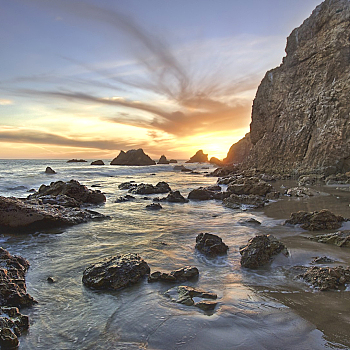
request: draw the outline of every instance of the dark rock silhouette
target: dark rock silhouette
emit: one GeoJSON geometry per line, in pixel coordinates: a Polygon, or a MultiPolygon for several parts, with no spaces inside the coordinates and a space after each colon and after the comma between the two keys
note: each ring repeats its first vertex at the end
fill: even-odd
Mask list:
{"type": "Polygon", "coordinates": [[[223,161],[222,161],[219,159],[215,157],[211,157],[209,161],[209,163],[217,166],[222,166],[224,165],[223,161]]]}
{"type": "Polygon", "coordinates": [[[51,167],[46,167],[45,173],[48,174],[56,174],[56,170],[55,172],[51,167]]]}
{"type": "Polygon", "coordinates": [[[174,159],[170,159],[169,162],[170,163],[178,163],[178,161],[174,159]]]}
{"type": "Polygon", "coordinates": [[[209,257],[215,257],[219,255],[224,255],[227,253],[228,247],[222,240],[219,236],[213,234],[205,233],[200,233],[196,238],[196,244],[195,248],[204,254],[209,257]]]}
{"type": "Polygon", "coordinates": [[[160,272],[158,271],[151,273],[148,279],[148,282],[154,282],[158,281],[169,282],[181,282],[193,279],[198,278],[199,274],[198,268],[190,266],[186,266],[186,267],[176,270],[169,272],[171,273],[160,272]]]}
{"type": "Polygon", "coordinates": [[[156,163],[147,155],[146,155],[142,149],[138,149],[136,150],[129,150],[126,152],[122,151],[121,150],[119,155],[111,161],[110,165],[121,165],[134,166],[138,166],[155,165],[156,163]]]}
{"type": "Polygon", "coordinates": [[[68,160],[67,163],[84,162],[88,162],[86,160],[82,159],[70,159],[72,160],[68,160]]]}
{"type": "Polygon", "coordinates": [[[103,161],[101,160],[98,160],[91,162],[91,165],[105,165],[103,161]]]}
{"type": "Polygon", "coordinates": [[[168,164],[170,163],[165,156],[166,155],[162,155],[159,160],[157,164],[168,164]]]}
{"type": "Polygon", "coordinates": [[[242,161],[242,166],[248,168],[254,167],[268,172],[281,173],[323,173],[327,175],[350,171],[350,131],[348,98],[350,89],[349,41],[350,33],[350,2],[343,0],[326,0],[317,7],[301,26],[293,30],[287,40],[286,56],[280,66],[267,72],[258,89],[253,104],[249,136],[235,145],[228,154],[227,162],[242,161]]]}
{"type": "Polygon", "coordinates": [[[195,155],[190,158],[191,159],[185,162],[187,163],[207,163],[208,161],[208,154],[204,154],[203,151],[204,150],[198,150],[195,155]]]}

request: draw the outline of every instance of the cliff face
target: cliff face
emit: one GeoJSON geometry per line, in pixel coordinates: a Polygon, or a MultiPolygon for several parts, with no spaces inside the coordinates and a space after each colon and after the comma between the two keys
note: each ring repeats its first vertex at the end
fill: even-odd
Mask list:
{"type": "Polygon", "coordinates": [[[243,162],[244,167],[256,167],[263,170],[279,172],[304,172],[317,171],[329,173],[350,171],[350,4],[350,0],[326,0],[318,6],[304,23],[293,31],[287,39],[286,56],[279,67],[267,72],[260,85],[253,103],[250,138],[252,145],[249,155],[243,162]]]}
{"type": "Polygon", "coordinates": [[[231,146],[228,152],[227,157],[223,159],[224,164],[235,163],[240,163],[244,161],[248,156],[250,152],[252,144],[251,145],[250,135],[251,134],[247,133],[244,138],[239,141],[231,146]]]}

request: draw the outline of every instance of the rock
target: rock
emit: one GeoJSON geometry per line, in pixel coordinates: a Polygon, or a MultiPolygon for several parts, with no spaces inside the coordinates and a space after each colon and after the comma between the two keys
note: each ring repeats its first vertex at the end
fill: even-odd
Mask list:
{"type": "Polygon", "coordinates": [[[237,165],[226,165],[226,166],[219,168],[215,169],[209,176],[218,177],[224,177],[231,176],[236,174],[239,168],[237,165]]]}
{"type": "Polygon", "coordinates": [[[295,187],[287,190],[286,195],[293,197],[306,197],[318,195],[321,194],[317,191],[315,191],[305,187],[295,187]]]}
{"type": "Polygon", "coordinates": [[[186,266],[186,267],[166,273],[157,271],[149,275],[148,282],[164,281],[165,282],[182,282],[198,278],[199,274],[198,268],[190,266],[186,266]]]}
{"type": "Polygon", "coordinates": [[[21,336],[21,332],[26,331],[29,327],[29,321],[28,316],[22,315],[16,307],[0,307],[0,345],[2,350],[9,349],[17,349],[18,343],[19,345],[18,337],[21,336]]]}
{"type": "Polygon", "coordinates": [[[222,161],[215,157],[211,157],[209,161],[209,163],[217,166],[222,167],[224,165],[223,161],[222,161]]]}
{"type": "Polygon", "coordinates": [[[219,255],[223,255],[227,254],[228,247],[222,240],[219,236],[213,234],[207,233],[200,233],[196,238],[196,244],[195,248],[205,255],[212,258],[217,256],[219,255]]]}
{"type": "Polygon", "coordinates": [[[143,150],[140,148],[141,149],[133,150],[129,150],[125,153],[124,151],[120,151],[120,153],[117,157],[112,160],[110,164],[113,165],[118,165],[139,166],[154,165],[156,164],[149,156],[145,154],[143,150]]]}
{"type": "Polygon", "coordinates": [[[344,268],[342,266],[336,267],[323,267],[313,266],[308,268],[306,272],[298,276],[303,279],[314,287],[322,291],[331,290],[345,289],[346,284],[350,283],[350,267],[344,268]]]}
{"type": "Polygon", "coordinates": [[[125,254],[107,258],[98,263],[91,265],[84,270],[82,281],[84,285],[92,289],[115,290],[137,283],[148,273],[149,275],[150,269],[147,263],[137,254],[125,254]]]}
{"type": "Polygon", "coordinates": [[[280,198],[281,197],[281,193],[277,191],[274,191],[267,193],[265,197],[267,201],[268,200],[276,200],[280,198]]]}
{"type": "MultiPolygon", "coordinates": [[[[187,286],[180,286],[173,288],[165,292],[165,295],[170,298],[173,302],[180,303],[189,306],[193,306],[191,305],[197,306],[194,300],[193,299],[194,297],[198,298],[211,299],[217,299],[217,295],[213,293],[207,292],[202,290],[187,286]]],[[[214,309],[217,303],[215,303],[215,305],[212,304],[211,310],[214,309]]],[[[200,305],[198,307],[202,308],[200,305]]]]}
{"type": "Polygon", "coordinates": [[[225,164],[240,163],[244,161],[248,156],[250,152],[250,150],[252,146],[249,133],[247,133],[244,138],[239,141],[231,146],[228,152],[227,157],[223,159],[223,163],[225,164]]]}
{"type": "Polygon", "coordinates": [[[208,163],[208,154],[204,154],[203,151],[204,150],[198,150],[195,155],[190,158],[186,163],[208,163]]]}
{"type": "Polygon", "coordinates": [[[115,203],[119,203],[129,201],[135,199],[135,197],[130,195],[124,195],[126,196],[121,196],[116,199],[115,203]]]}
{"type": "Polygon", "coordinates": [[[350,172],[343,174],[333,174],[329,176],[325,179],[326,185],[343,184],[350,184],[350,172]]]}
{"type": "Polygon", "coordinates": [[[350,230],[346,230],[344,231],[340,231],[333,233],[318,235],[314,237],[309,237],[309,239],[322,243],[332,244],[341,247],[350,247],[350,230]]]}
{"type": "Polygon", "coordinates": [[[326,256],[322,257],[316,257],[312,260],[312,264],[322,264],[333,263],[334,261],[334,260],[329,258],[326,256]]]}
{"type": "Polygon", "coordinates": [[[29,262],[25,259],[19,256],[13,256],[6,250],[0,247],[0,305],[5,306],[24,307],[33,305],[36,301],[27,293],[26,288],[25,275],[29,267],[29,262]]]}
{"type": "Polygon", "coordinates": [[[210,191],[202,187],[200,187],[200,188],[192,190],[189,194],[188,197],[188,199],[193,200],[208,200],[213,199],[213,191],[210,191]]]}
{"type": "Polygon", "coordinates": [[[76,180],[71,180],[67,182],[60,181],[52,182],[49,186],[43,185],[40,187],[38,192],[28,196],[28,199],[32,199],[39,198],[47,196],[55,197],[60,195],[64,195],[71,198],[75,199],[78,203],[83,204],[83,203],[98,204],[105,202],[106,198],[101,191],[88,189],[86,186],[82,185],[76,180]]]}
{"type": "Polygon", "coordinates": [[[280,66],[266,73],[258,89],[253,104],[250,132],[252,147],[248,157],[244,158],[242,166],[262,169],[271,169],[280,173],[306,172],[330,174],[339,172],[344,173],[350,171],[350,145],[349,141],[350,129],[348,105],[348,98],[350,90],[350,82],[348,78],[350,71],[348,56],[350,29],[348,25],[350,17],[350,2],[342,0],[325,0],[314,10],[309,18],[299,27],[293,30],[287,40],[286,56],[280,66]]]}
{"type": "Polygon", "coordinates": [[[68,160],[67,163],[84,162],[88,162],[86,160],[80,159],[70,159],[72,160],[68,160]]]}
{"type": "Polygon", "coordinates": [[[199,308],[204,311],[210,311],[214,310],[218,303],[216,301],[202,300],[196,303],[193,305],[199,308]]]}
{"type": "Polygon", "coordinates": [[[232,194],[228,197],[223,199],[223,204],[227,207],[233,209],[245,209],[252,208],[250,209],[264,207],[266,201],[263,197],[255,195],[240,195],[232,194]]]}
{"type": "Polygon", "coordinates": [[[307,175],[303,175],[299,177],[298,182],[298,186],[302,187],[309,186],[313,186],[317,184],[323,184],[324,182],[324,177],[323,175],[315,174],[311,174],[307,175]]]}
{"type": "Polygon", "coordinates": [[[138,185],[134,188],[132,188],[128,191],[136,194],[157,194],[170,192],[171,190],[170,186],[165,182],[159,182],[155,187],[151,184],[144,184],[142,183],[138,185]]]}
{"type": "Polygon", "coordinates": [[[98,160],[91,162],[91,165],[105,165],[103,161],[101,160],[98,160]]]}
{"type": "Polygon", "coordinates": [[[36,200],[22,200],[11,197],[9,198],[0,196],[0,230],[10,231],[8,230],[20,231],[24,229],[27,231],[32,229],[47,228],[69,225],[79,224],[90,220],[106,218],[105,216],[94,211],[77,208],[64,207],[59,205],[43,204],[40,199],[36,200]]]}
{"type": "Polygon", "coordinates": [[[249,240],[247,245],[241,246],[239,251],[241,255],[241,266],[244,267],[254,269],[267,264],[273,259],[273,257],[282,252],[284,255],[288,256],[289,254],[287,249],[284,244],[279,241],[272,235],[259,235],[249,240]]]}
{"type": "Polygon", "coordinates": [[[166,155],[162,155],[159,160],[157,164],[168,164],[171,162],[167,160],[165,156],[166,155]]]}
{"type": "Polygon", "coordinates": [[[182,170],[187,171],[192,171],[191,169],[187,169],[184,165],[175,165],[173,168],[174,171],[184,171],[182,170]]]}
{"type": "Polygon", "coordinates": [[[178,163],[178,161],[174,159],[170,159],[169,162],[170,163],[174,164],[172,163],[178,163]]]}
{"type": "Polygon", "coordinates": [[[269,182],[275,182],[276,180],[276,176],[274,176],[267,174],[264,173],[259,176],[259,177],[262,181],[269,182]]]}
{"type": "Polygon", "coordinates": [[[129,181],[131,182],[126,182],[122,183],[119,185],[118,186],[119,189],[124,190],[129,189],[127,190],[131,189],[135,189],[137,186],[137,184],[133,181],[129,181]]]}
{"type": "Polygon", "coordinates": [[[53,277],[49,276],[47,279],[47,282],[51,284],[56,283],[56,281],[53,277]]]}
{"type": "Polygon", "coordinates": [[[56,174],[56,170],[55,172],[51,167],[46,167],[45,173],[48,174],[56,174]]]}
{"type": "Polygon", "coordinates": [[[255,225],[262,225],[260,224],[262,223],[257,220],[253,218],[247,218],[249,219],[242,220],[241,219],[238,223],[242,225],[248,224],[255,225]]]}
{"type": "Polygon", "coordinates": [[[168,196],[161,200],[163,200],[168,202],[177,203],[187,203],[188,201],[188,199],[184,198],[179,191],[171,191],[168,195],[168,196]]]}
{"type": "Polygon", "coordinates": [[[159,210],[163,208],[159,203],[152,203],[148,205],[146,205],[146,209],[153,210],[159,210]]]}
{"type": "Polygon", "coordinates": [[[342,222],[347,221],[347,219],[336,215],[330,212],[329,210],[323,209],[324,210],[311,212],[300,211],[291,214],[291,219],[285,221],[285,224],[289,224],[294,225],[300,224],[302,228],[310,231],[327,230],[337,229],[342,226],[342,222]]]}
{"type": "Polygon", "coordinates": [[[249,177],[247,178],[241,178],[237,179],[230,183],[227,189],[227,192],[238,195],[252,195],[265,196],[267,193],[272,191],[272,187],[271,184],[261,180],[257,177],[249,177]]]}

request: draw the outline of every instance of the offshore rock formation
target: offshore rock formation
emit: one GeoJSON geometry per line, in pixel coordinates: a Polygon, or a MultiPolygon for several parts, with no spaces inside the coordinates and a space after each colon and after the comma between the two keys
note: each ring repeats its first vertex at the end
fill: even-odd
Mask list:
{"type": "Polygon", "coordinates": [[[168,164],[171,162],[169,161],[168,161],[165,155],[162,155],[158,161],[157,165],[158,164],[168,164]]]}
{"type": "Polygon", "coordinates": [[[225,164],[236,163],[240,163],[244,161],[248,156],[252,146],[250,138],[250,133],[247,133],[244,138],[239,141],[231,146],[228,152],[227,157],[223,159],[223,163],[225,164]]]}
{"type": "Polygon", "coordinates": [[[143,149],[139,148],[141,149],[133,150],[129,150],[125,152],[121,150],[118,156],[112,160],[110,164],[113,165],[119,165],[136,166],[140,166],[155,165],[156,164],[149,156],[144,153],[143,149]]]}
{"type": "Polygon", "coordinates": [[[186,163],[207,163],[208,161],[208,154],[204,154],[203,151],[204,150],[198,150],[195,155],[190,158],[186,163]]]}
{"type": "Polygon", "coordinates": [[[103,161],[101,160],[98,160],[91,162],[91,165],[105,165],[103,161]]]}
{"type": "Polygon", "coordinates": [[[253,104],[250,134],[231,148],[226,162],[243,161],[243,167],[256,167],[262,170],[273,172],[321,172],[327,175],[339,172],[343,173],[350,170],[350,127],[349,118],[350,106],[348,98],[350,91],[350,66],[349,62],[350,52],[350,2],[346,0],[326,0],[318,6],[304,23],[293,31],[287,39],[286,56],[280,66],[267,72],[258,89],[253,104]],[[249,157],[245,156],[251,146],[249,157]],[[244,155],[242,160],[240,154],[244,155]]]}

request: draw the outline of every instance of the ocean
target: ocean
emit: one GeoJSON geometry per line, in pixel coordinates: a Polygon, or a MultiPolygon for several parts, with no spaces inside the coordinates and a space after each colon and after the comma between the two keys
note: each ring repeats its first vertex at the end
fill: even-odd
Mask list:
{"type": "MultiPolygon", "coordinates": [[[[165,180],[173,190],[178,190],[186,197],[192,189],[215,184],[218,178],[205,176],[214,169],[211,165],[185,164],[200,174],[185,173],[173,170],[173,164],[139,167],[117,166],[91,166],[89,161],[85,163],[68,163],[64,160],[0,160],[0,196],[27,197],[30,191],[53,181],[74,179],[90,188],[99,189],[107,196],[106,204],[93,206],[93,210],[109,215],[110,219],[86,223],[66,228],[59,228],[22,234],[4,234],[0,236],[1,245],[11,253],[26,258],[31,265],[26,277],[28,293],[36,299],[38,304],[22,310],[30,319],[30,329],[21,336],[19,349],[91,350],[140,349],[164,350],[179,349],[190,350],[267,349],[346,349],[350,347],[349,321],[350,303],[349,290],[334,292],[317,292],[300,280],[293,279],[288,272],[293,265],[310,265],[313,257],[326,255],[336,260],[338,265],[350,265],[349,249],[316,243],[306,239],[309,233],[299,228],[282,225],[294,209],[314,210],[326,207],[341,215],[349,217],[350,192],[340,191],[333,187],[322,187],[322,196],[315,198],[286,199],[270,203],[265,209],[244,211],[225,208],[220,201],[191,201],[187,203],[162,203],[163,209],[154,212],[145,208],[156,195],[138,196],[135,201],[116,203],[116,198],[128,192],[117,187],[120,183],[128,181],[156,184],[165,180]],[[106,257],[125,253],[138,253],[148,264],[152,271],[169,271],[190,265],[199,268],[199,280],[185,283],[218,294],[218,305],[214,311],[209,313],[196,308],[171,302],[163,293],[174,285],[159,282],[148,283],[146,279],[136,285],[117,291],[97,291],[86,288],[82,283],[82,275],[85,267],[106,257]],[[290,257],[278,256],[269,266],[255,270],[241,269],[239,247],[258,234],[273,234],[288,246],[290,257]],[[219,235],[229,247],[227,256],[209,260],[195,250],[196,235],[206,232],[219,235]],[[58,173],[53,175],[44,174],[48,165],[58,173]],[[247,224],[249,218],[257,219],[262,225],[247,224]],[[48,283],[47,277],[53,277],[56,283],[48,283]]],[[[273,184],[280,190],[289,185],[286,181],[273,184]]],[[[350,229],[347,222],[342,229],[350,229]]]]}

